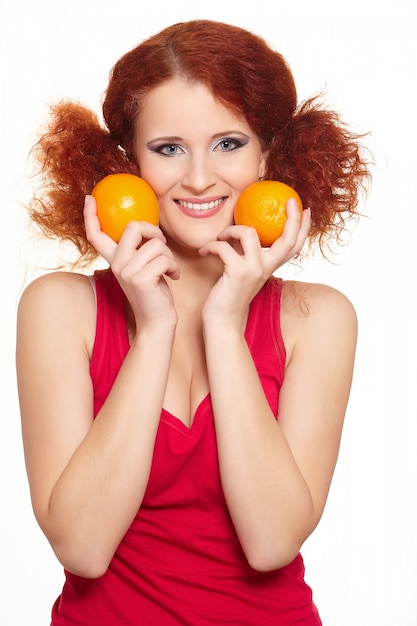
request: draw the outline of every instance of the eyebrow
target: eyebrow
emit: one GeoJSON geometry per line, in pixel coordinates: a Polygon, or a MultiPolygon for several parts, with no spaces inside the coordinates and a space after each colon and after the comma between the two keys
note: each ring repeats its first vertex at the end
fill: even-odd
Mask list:
{"type": "Polygon", "coordinates": [[[233,135],[238,135],[245,138],[249,139],[249,137],[245,132],[238,130],[227,130],[221,133],[217,133],[211,138],[215,139],[223,137],[225,137],[233,135]]]}
{"type": "Polygon", "coordinates": [[[162,137],[157,137],[147,142],[147,145],[149,145],[156,142],[168,142],[174,143],[179,142],[184,140],[181,137],[177,136],[160,136],[162,137]]]}
{"type": "MultiPolygon", "coordinates": [[[[210,138],[214,140],[222,137],[226,137],[239,135],[240,136],[249,139],[249,136],[245,132],[238,130],[227,130],[215,134],[210,138]]],[[[184,138],[177,136],[161,136],[151,140],[147,144],[148,146],[158,142],[174,143],[178,143],[184,141],[184,138]]]]}

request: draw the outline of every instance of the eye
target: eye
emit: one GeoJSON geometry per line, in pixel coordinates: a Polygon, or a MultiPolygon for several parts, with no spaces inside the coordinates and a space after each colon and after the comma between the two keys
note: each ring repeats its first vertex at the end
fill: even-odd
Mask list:
{"type": "Polygon", "coordinates": [[[227,152],[232,151],[241,147],[245,144],[240,140],[233,138],[224,138],[219,141],[216,145],[214,149],[217,150],[227,152]]]}
{"type": "Polygon", "coordinates": [[[171,157],[177,156],[182,153],[184,153],[184,151],[179,144],[163,144],[154,148],[154,151],[164,156],[171,157]]]}

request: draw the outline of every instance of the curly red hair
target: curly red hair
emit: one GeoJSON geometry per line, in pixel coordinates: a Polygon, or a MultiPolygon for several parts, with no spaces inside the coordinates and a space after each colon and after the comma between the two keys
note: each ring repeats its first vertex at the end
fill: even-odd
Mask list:
{"type": "Polygon", "coordinates": [[[31,204],[31,217],[47,235],[72,241],[85,261],[92,259],[97,255],[86,239],[82,211],[85,196],[102,177],[108,174],[125,171],[139,173],[134,151],[134,140],[138,116],[143,99],[149,91],[170,78],[180,76],[207,85],[217,99],[239,115],[243,115],[268,151],[266,177],[286,182],[297,190],[304,204],[312,209],[311,241],[318,240],[320,245],[343,229],[346,218],[356,215],[360,192],[365,189],[370,176],[360,137],[345,127],[336,112],[325,109],[315,97],[298,107],[294,79],[285,59],[261,38],[241,28],[218,22],[196,20],[171,26],[151,37],[123,56],[113,68],[103,104],[103,114],[107,128],[102,127],[93,113],[79,104],[64,101],[53,107],[47,132],[42,136],[36,147],[42,175],[41,196],[34,198],[31,204]]]}

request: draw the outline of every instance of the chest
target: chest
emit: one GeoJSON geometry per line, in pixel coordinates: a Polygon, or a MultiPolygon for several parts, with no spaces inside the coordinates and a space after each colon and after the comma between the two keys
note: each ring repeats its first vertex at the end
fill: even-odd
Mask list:
{"type": "MultiPolygon", "coordinates": [[[[182,323],[178,327],[173,350],[163,405],[164,410],[176,418],[175,424],[188,431],[192,427],[197,410],[210,393],[202,330],[195,322],[196,316],[187,318],[181,316],[182,323]]],[[[111,388],[129,348],[129,339],[127,330],[126,303],[124,295],[117,283],[109,273],[105,273],[97,283],[97,328],[90,369],[94,391],[94,415],[99,411],[111,388]]],[[[280,292],[279,283],[270,283],[255,299],[250,308],[245,335],[259,376],[272,410],[277,414],[279,389],[283,379],[286,355],[280,325],[280,292]]],[[[219,345],[219,352],[223,348],[219,345]]]]}
{"type": "Polygon", "coordinates": [[[164,409],[182,422],[186,427],[190,428],[197,410],[203,400],[209,393],[209,386],[203,337],[201,329],[186,323],[182,323],[178,327],[172,353],[169,374],[163,404],[164,409]]]}

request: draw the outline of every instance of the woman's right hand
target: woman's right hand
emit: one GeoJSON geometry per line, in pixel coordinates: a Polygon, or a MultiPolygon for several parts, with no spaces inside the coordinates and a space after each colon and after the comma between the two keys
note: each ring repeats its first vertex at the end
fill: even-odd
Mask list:
{"type": "Polygon", "coordinates": [[[97,251],[109,264],[116,278],[124,291],[132,309],[136,322],[140,319],[141,327],[159,322],[170,323],[175,323],[177,318],[172,297],[165,275],[176,281],[179,277],[179,267],[166,243],[166,239],[160,228],[147,222],[139,222],[133,221],[129,223],[118,243],[101,230],[97,214],[96,202],[92,196],[86,196],[84,211],[84,217],[87,239],[97,251]]]}

